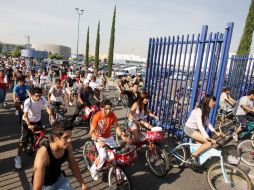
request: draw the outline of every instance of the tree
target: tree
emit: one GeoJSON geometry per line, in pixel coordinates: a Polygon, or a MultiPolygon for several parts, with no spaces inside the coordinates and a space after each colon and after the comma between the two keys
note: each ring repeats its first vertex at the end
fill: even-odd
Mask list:
{"type": "MultiPolygon", "coordinates": [[[[243,33],[236,53],[237,57],[240,56],[246,55],[247,56],[250,52],[251,47],[252,39],[254,28],[254,0],[251,0],[251,4],[250,5],[248,14],[246,19],[243,33]]],[[[241,84],[244,79],[245,75],[244,73],[245,73],[248,60],[240,60],[240,59],[235,61],[235,65],[232,78],[231,80],[234,81],[233,84],[233,86],[231,86],[232,90],[232,94],[237,94],[239,88],[240,89],[241,88],[241,84]]]]}
{"type": "Polygon", "coordinates": [[[115,5],[114,11],[111,30],[110,42],[108,56],[108,77],[111,77],[112,71],[113,62],[114,50],[115,33],[115,23],[116,11],[116,7],[115,5]]]}
{"type": "Polygon", "coordinates": [[[11,56],[14,57],[20,57],[21,53],[21,47],[20,46],[16,46],[14,50],[11,52],[11,56]]]}
{"type": "Polygon", "coordinates": [[[241,37],[241,38],[237,51],[237,55],[248,55],[250,52],[251,45],[252,41],[252,39],[254,28],[254,0],[251,0],[251,4],[250,5],[248,14],[246,19],[243,33],[241,37]]]}
{"type": "Polygon", "coordinates": [[[89,27],[88,25],[87,35],[86,48],[85,61],[85,65],[88,70],[89,64],[89,27]]]}
{"type": "Polygon", "coordinates": [[[100,39],[100,22],[99,20],[97,31],[96,43],[95,54],[95,60],[94,69],[98,70],[99,62],[99,53],[100,39]]]}
{"type": "Polygon", "coordinates": [[[63,59],[63,55],[57,54],[58,53],[53,54],[50,52],[49,51],[48,58],[52,59],[56,59],[59,60],[63,59]]]}

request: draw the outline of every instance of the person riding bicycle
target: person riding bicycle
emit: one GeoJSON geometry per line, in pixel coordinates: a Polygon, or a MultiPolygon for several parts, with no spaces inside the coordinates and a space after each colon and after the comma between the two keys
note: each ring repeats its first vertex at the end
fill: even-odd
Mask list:
{"type": "MultiPolygon", "coordinates": [[[[50,108],[52,112],[55,108],[61,108],[61,111],[62,109],[64,114],[67,111],[65,106],[64,103],[65,95],[65,91],[61,84],[61,80],[59,78],[55,80],[55,85],[50,88],[48,96],[48,100],[50,103],[50,108]]],[[[54,123],[54,119],[56,118],[51,118],[51,123],[54,123]]]]}
{"type": "Polygon", "coordinates": [[[237,129],[233,135],[233,139],[237,142],[238,142],[239,136],[242,131],[247,127],[247,122],[250,121],[254,121],[254,109],[253,105],[254,97],[254,90],[252,90],[248,92],[247,96],[245,96],[241,97],[239,101],[236,106],[235,111],[235,115],[237,116],[238,120],[241,124],[242,125],[238,128],[237,129]]]}
{"type": "Polygon", "coordinates": [[[16,157],[15,158],[15,168],[17,169],[21,169],[21,154],[22,156],[23,149],[26,145],[29,138],[35,126],[41,126],[41,116],[42,108],[45,107],[50,117],[51,113],[46,98],[42,96],[42,89],[40,88],[34,88],[32,92],[32,96],[31,97],[26,99],[24,103],[24,111],[22,123],[21,134],[19,141],[18,152],[16,157]]]}
{"type": "Polygon", "coordinates": [[[132,85],[132,89],[130,90],[123,90],[123,94],[126,94],[128,98],[128,107],[131,108],[131,107],[140,95],[139,88],[138,90],[138,85],[137,83],[133,83],[132,85]]]}
{"type": "Polygon", "coordinates": [[[192,161],[196,164],[198,163],[197,158],[200,154],[209,149],[217,142],[215,140],[210,138],[206,130],[206,128],[210,128],[208,129],[217,135],[215,136],[221,136],[221,133],[216,131],[213,127],[209,121],[209,115],[210,109],[214,107],[216,99],[217,98],[213,96],[208,94],[205,94],[202,98],[201,102],[200,103],[191,113],[185,124],[184,131],[186,135],[196,141],[196,142],[201,144],[201,145],[196,151],[192,153],[191,158],[191,162],[192,161]]]}
{"type": "Polygon", "coordinates": [[[107,145],[111,147],[115,147],[116,143],[112,134],[111,133],[111,128],[115,128],[116,133],[125,141],[126,140],[125,136],[121,133],[120,128],[118,125],[118,123],[116,115],[111,111],[112,107],[112,102],[111,104],[110,100],[106,99],[107,100],[102,100],[101,105],[100,103],[101,111],[98,112],[93,116],[92,121],[90,125],[90,129],[89,133],[91,137],[94,141],[99,155],[98,156],[96,160],[90,169],[91,177],[95,180],[99,179],[98,178],[97,172],[100,170],[104,163],[107,156],[107,153],[105,147],[107,145]]]}
{"type": "Polygon", "coordinates": [[[77,106],[74,114],[71,120],[71,123],[73,123],[83,107],[84,106],[90,106],[93,104],[91,103],[94,96],[93,90],[92,89],[89,85],[89,80],[85,79],[84,78],[83,84],[80,89],[78,93],[77,104],[77,106]]]}
{"type": "Polygon", "coordinates": [[[52,189],[73,190],[73,188],[68,180],[64,175],[61,169],[62,164],[66,161],[68,161],[69,165],[74,176],[80,184],[82,190],[88,190],[88,188],[85,184],[81,174],[80,170],[76,161],[74,157],[73,150],[70,140],[72,133],[72,127],[68,126],[63,123],[60,123],[52,129],[50,136],[50,142],[42,146],[37,152],[34,163],[32,181],[32,190],[47,190],[52,189]]]}
{"type": "Polygon", "coordinates": [[[155,118],[157,121],[160,118],[153,113],[147,108],[149,99],[148,94],[147,92],[143,91],[136,101],[134,103],[132,106],[128,115],[128,126],[131,130],[133,134],[134,137],[133,142],[135,142],[140,141],[140,137],[139,128],[140,126],[144,127],[148,129],[151,129],[153,126],[145,120],[145,115],[150,115],[148,116],[155,118]]]}
{"type": "Polygon", "coordinates": [[[231,88],[227,87],[225,88],[224,88],[221,94],[219,103],[220,107],[222,110],[222,111],[226,112],[230,109],[233,108],[236,102],[236,100],[235,100],[230,96],[231,88]]]}

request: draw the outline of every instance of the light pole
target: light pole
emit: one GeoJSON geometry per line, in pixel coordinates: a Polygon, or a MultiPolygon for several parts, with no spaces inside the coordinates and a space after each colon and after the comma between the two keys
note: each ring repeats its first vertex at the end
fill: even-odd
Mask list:
{"type": "Polygon", "coordinates": [[[78,61],[78,53],[79,39],[79,28],[80,20],[80,16],[83,15],[84,10],[78,8],[74,8],[76,9],[76,13],[78,14],[78,30],[77,43],[77,54],[76,57],[78,61]]]}

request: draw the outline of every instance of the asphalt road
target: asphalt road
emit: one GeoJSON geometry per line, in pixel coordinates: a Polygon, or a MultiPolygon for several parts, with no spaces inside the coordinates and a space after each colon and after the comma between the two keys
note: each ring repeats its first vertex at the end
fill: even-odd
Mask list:
{"type": "MultiPolygon", "coordinates": [[[[31,180],[34,157],[24,153],[22,157],[22,169],[18,171],[14,169],[14,158],[17,153],[18,140],[20,132],[20,130],[17,125],[11,94],[6,95],[9,109],[0,109],[0,190],[15,189],[22,189],[26,190],[29,189],[29,184],[31,180]]],[[[178,169],[171,169],[167,175],[161,178],[159,178],[151,174],[145,162],[144,152],[138,152],[138,158],[134,165],[128,168],[128,171],[131,176],[131,179],[136,190],[158,190],[156,189],[164,190],[168,189],[181,190],[204,190],[209,189],[206,179],[206,172],[200,173],[194,173],[190,168],[178,169]]],[[[109,189],[107,183],[103,181],[100,173],[100,177],[98,181],[93,181],[88,170],[86,168],[82,156],[82,152],[83,146],[86,140],[89,139],[87,128],[76,128],[73,130],[72,143],[73,144],[75,157],[79,165],[83,177],[85,181],[92,190],[109,189]]],[[[80,189],[79,184],[72,174],[66,162],[63,167],[74,189],[80,189]]],[[[115,108],[115,112],[119,119],[120,123],[124,121],[124,117],[127,112],[119,106],[115,108]]],[[[67,118],[69,117],[74,113],[75,106],[73,106],[68,108],[67,118]]],[[[111,88],[110,92],[105,93],[106,97],[112,97],[116,92],[111,88]]],[[[47,124],[48,117],[44,110],[43,115],[44,124],[47,124]]]]}

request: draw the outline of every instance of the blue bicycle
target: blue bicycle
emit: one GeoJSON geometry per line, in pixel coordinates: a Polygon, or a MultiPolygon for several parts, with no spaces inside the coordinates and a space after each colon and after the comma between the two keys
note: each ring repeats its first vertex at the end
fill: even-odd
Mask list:
{"type": "Polygon", "coordinates": [[[210,187],[214,190],[229,190],[227,189],[234,190],[232,189],[241,190],[252,190],[252,184],[250,179],[241,169],[236,166],[225,163],[220,148],[212,148],[201,154],[198,158],[198,165],[197,165],[190,161],[190,160],[187,156],[194,152],[201,144],[196,144],[191,141],[184,143],[180,143],[173,140],[172,141],[174,145],[169,148],[169,154],[171,162],[173,167],[180,167],[186,164],[189,165],[192,169],[196,169],[201,166],[205,163],[212,158],[219,158],[219,162],[214,162],[210,166],[207,171],[207,180],[210,187]]]}

